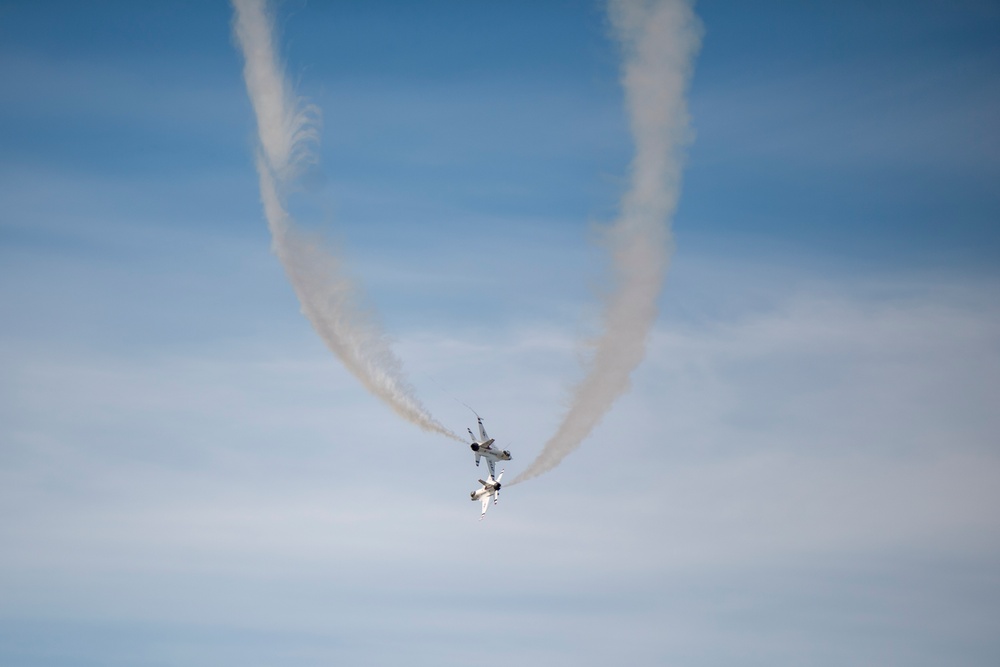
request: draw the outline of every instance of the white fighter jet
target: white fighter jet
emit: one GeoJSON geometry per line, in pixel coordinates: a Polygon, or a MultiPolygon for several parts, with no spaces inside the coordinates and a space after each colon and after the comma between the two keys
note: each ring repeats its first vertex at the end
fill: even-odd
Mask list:
{"type": "Polygon", "coordinates": [[[475,461],[478,468],[481,458],[485,458],[487,462],[491,479],[495,472],[495,462],[499,460],[511,460],[511,453],[507,450],[502,450],[498,447],[494,447],[494,439],[488,437],[485,431],[482,419],[477,416],[480,438],[477,440],[471,429],[467,429],[472,440],[471,448],[475,455],[475,461]]]}
{"type": "Polygon", "coordinates": [[[482,511],[480,521],[484,518],[489,506],[490,497],[492,494],[493,503],[497,505],[501,485],[500,481],[504,473],[502,469],[500,475],[494,480],[492,474],[485,480],[478,480],[483,487],[470,493],[472,501],[481,500],[482,504],[482,511]]]}

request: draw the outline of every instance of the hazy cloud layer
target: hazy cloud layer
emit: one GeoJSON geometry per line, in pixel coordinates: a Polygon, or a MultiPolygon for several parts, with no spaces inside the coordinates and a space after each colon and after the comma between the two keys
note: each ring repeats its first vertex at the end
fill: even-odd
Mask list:
{"type": "MultiPolygon", "coordinates": [[[[646,662],[705,641],[713,646],[756,617],[762,654],[819,661],[815,646],[838,637],[819,617],[848,628],[864,617],[878,636],[840,656],[888,650],[906,665],[913,641],[931,651],[958,640],[970,651],[957,661],[969,666],[990,650],[976,619],[997,609],[966,589],[991,590],[990,568],[1000,553],[997,514],[1000,462],[993,435],[1000,426],[992,406],[1000,373],[1000,316],[988,285],[957,284],[942,290],[904,283],[879,296],[844,288],[813,289],[800,275],[797,289],[771,290],[767,306],[748,298],[760,284],[730,289],[725,274],[700,294],[706,309],[724,299],[744,298],[745,313],[665,323],[652,331],[647,362],[635,375],[636,389],[593,435],[595,446],[580,451],[555,485],[520,485],[489,518],[494,557],[504,570],[495,617],[506,624],[510,656],[525,660],[577,642],[597,652],[579,662],[598,665],[615,646],[646,662]],[[940,600],[962,619],[960,628],[941,623],[940,600]],[[795,602],[788,613],[758,610],[774,598],[795,602]],[[544,617],[549,633],[542,645],[533,625],[544,617]],[[602,480],[578,487],[570,478],[602,480]],[[825,613],[809,617],[818,601],[825,613]],[[892,634],[902,623],[909,637],[892,634]]],[[[349,377],[331,384],[321,350],[277,355],[273,344],[172,354],[162,358],[118,356],[98,359],[15,348],[5,340],[0,359],[8,370],[1,434],[8,462],[1,476],[3,610],[92,619],[99,633],[127,620],[156,627],[268,628],[281,646],[309,646],[328,659],[378,655],[388,606],[399,629],[387,635],[408,642],[422,636],[470,650],[469,642],[449,627],[477,609],[482,563],[467,554],[482,534],[465,480],[469,462],[462,457],[428,455],[416,486],[409,465],[358,443],[405,437],[406,424],[377,418],[378,406],[357,396],[349,377]]],[[[471,369],[496,377],[501,415],[522,415],[525,433],[544,429],[549,410],[523,410],[524,401],[557,405],[562,391],[538,356],[573,358],[575,342],[553,331],[530,329],[457,347],[442,335],[402,341],[417,363],[444,370],[443,382],[455,381],[471,369]]],[[[241,643],[215,632],[216,651],[232,658],[241,643]]],[[[463,664],[460,651],[433,653],[439,664],[463,664]]],[[[727,649],[699,647],[705,656],[724,662],[727,649]]]]}

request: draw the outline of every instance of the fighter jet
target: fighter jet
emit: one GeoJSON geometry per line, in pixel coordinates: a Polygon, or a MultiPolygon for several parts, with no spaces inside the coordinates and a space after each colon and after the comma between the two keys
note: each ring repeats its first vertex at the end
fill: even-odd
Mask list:
{"type": "Polygon", "coordinates": [[[470,493],[472,501],[481,500],[482,504],[482,511],[480,521],[484,518],[488,509],[490,497],[492,495],[494,504],[497,504],[501,485],[500,481],[504,473],[502,469],[500,475],[494,480],[492,473],[485,482],[483,479],[478,480],[483,487],[470,493]]]}
{"type": "Polygon", "coordinates": [[[471,448],[475,455],[475,461],[478,468],[481,458],[485,458],[487,462],[491,478],[495,473],[495,462],[499,460],[511,460],[511,453],[507,450],[502,450],[498,447],[494,447],[494,439],[488,437],[485,431],[482,419],[477,416],[480,438],[477,440],[471,429],[467,429],[472,440],[471,448]]]}

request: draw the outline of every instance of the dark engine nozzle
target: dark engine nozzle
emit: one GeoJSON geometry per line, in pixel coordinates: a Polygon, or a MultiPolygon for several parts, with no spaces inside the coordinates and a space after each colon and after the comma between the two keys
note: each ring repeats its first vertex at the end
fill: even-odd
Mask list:
{"type": "Polygon", "coordinates": [[[470,447],[474,452],[478,452],[480,448],[480,445],[476,443],[472,443],[470,447]]]}
{"type": "Polygon", "coordinates": [[[496,484],[495,482],[495,490],[498,491],[501,489],[501,485],[498,481],[496,484]]]}

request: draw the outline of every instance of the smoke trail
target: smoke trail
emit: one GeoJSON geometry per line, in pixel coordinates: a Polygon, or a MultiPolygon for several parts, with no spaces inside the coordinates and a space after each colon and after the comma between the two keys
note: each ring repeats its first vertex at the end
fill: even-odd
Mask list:
{"type": "Polygon", "coordinates": [[[689,137],[688,116],[684,97],[695,54],[700,44],[701,28],[688,0],[609,0],[609,11],[623,54],[623,83],[636,153],[631,166],[631,186],[621,202],[619,217],[606,232],[613,264],[614,286],[603,310],[603,331],[582,381],[573,390],[569,408],[560,426],[534,461],[510,485],[535,477],[554,468],[585,439],[629,385],[629,376],[644,357],[646,339],[657,315],[656,302],[666,273],[672,241],[668,223],[677,205],[682,164],[682,150],[689,137]]]}
{"type": "Polygon", "coordinates": [[[232,0],[235,11],[234,32],[245,59],[244,76],[249,96],[256,115],[260,145],[256,162],[264,211],[272,237],[272,248],[282,264],[300,302],[303,313],[329,348],[368,390],[387,404],[399,415],[424,429],[464,442],[461,438],[432,418],[414,395],[413,388],[404,380],[401,363],[391,350],[383,333],[362,308],[357,288],[345,273],[344,265],[319,243],[298,229],[285,206],[285,197],[304,167],[316,159],[310,145],[318,140],[318,109],[294,98],[284,78],[281,65],[274,51],[272,23],[266,8],[266,0],[232,0]]]}

